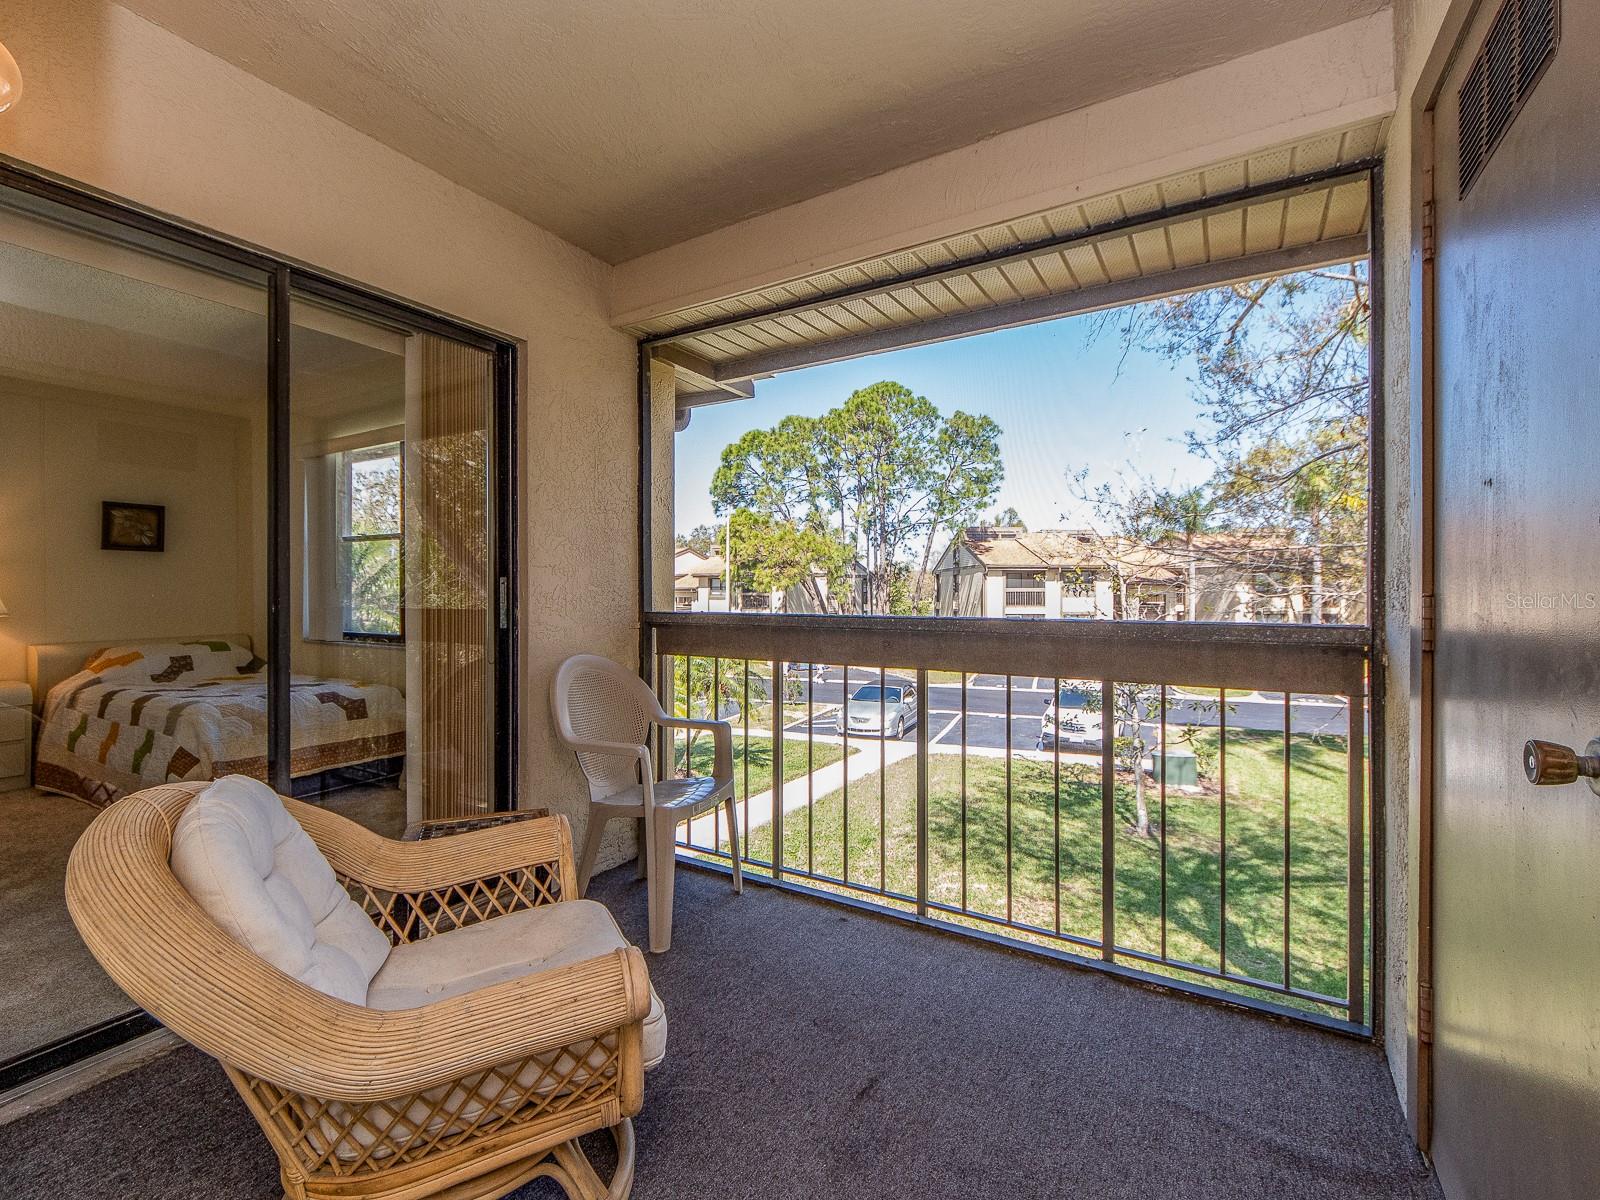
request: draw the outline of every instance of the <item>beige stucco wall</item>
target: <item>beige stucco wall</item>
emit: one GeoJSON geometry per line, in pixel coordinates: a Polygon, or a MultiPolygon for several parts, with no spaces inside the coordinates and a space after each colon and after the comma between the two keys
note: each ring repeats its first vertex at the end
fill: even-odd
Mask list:
{"type": "Polygon", "coordinates": [[[1420,715],[1413,679],[1420,632],[1420,606],[1417,591],[1421,559],[1416,530],[1420,498],[1419,435],[1414,418],[1421,338],[1414,321],[1421,264],[1420,144],[1417,127],[1437,70],[1470,7],[1470,0],[1395,0],[1394,14],[1397,111],[1389,135],[1383,193],[1384,399],[1386,582],[1386,606],[1382,618],[1386,648],[1386,871],[1385,1049],[1402,1103],[1407,1099],[1408,1044],[1416,1037],[1414,990],[1416,881],[1410,868],[1416,849],[1419,747],[1414,734],[1420,715]]]}
{"type": "MultiPolygon", "coordinates": [[[[581,778],[554,741],[545,694],[555,664],[570,653],[595,650],[628,664],[636,660],[636,465],[634,343],[611,328],[606,317],[607,268],[599,261],[327,116],[104,0],[9,0],[0,14],[0,34],[21,65],[26,84],[21,104],[0,117],[0,152],[522,339],[522,708],[520,729],[504,731],[522,742],[523,803],[541,804],[582,817],[581,778]]],[[[607,858],[627,852],[620,841],[607,858]]]]}

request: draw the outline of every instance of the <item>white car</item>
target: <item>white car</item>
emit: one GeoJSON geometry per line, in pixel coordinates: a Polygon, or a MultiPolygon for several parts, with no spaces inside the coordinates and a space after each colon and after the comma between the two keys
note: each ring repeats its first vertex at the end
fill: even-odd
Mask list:
{"type": "Polygon", "coordinates": [[[1057,694],[1047,701],[1041,720],[1039,747],[1044,748],[1059,745],[1079,745],[1092,749],[1099,749],[1102,738],[1102,720],[1097,686],[1091,683],[1063,680],[1057,694]]]}
{"type": "Polygon", "coordinates": [[[898,683],[872,684],[859,687],[837,713],[837,727],[840,734],[887,737],[897,739],[916,724],[918,719],[917,694],[915,687],[898,683]]]}

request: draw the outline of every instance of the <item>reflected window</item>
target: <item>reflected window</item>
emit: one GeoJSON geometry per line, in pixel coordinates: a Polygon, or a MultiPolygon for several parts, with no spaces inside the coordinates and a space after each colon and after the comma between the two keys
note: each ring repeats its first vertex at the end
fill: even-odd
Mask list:
{"type": "Polygon", "coordinates": [[[338,542],[342,637],[349,639],[381,638],[400,640],[403,636],[403,608],[402,445],[398,441],[375,447],[338,453],[336,467],[340,484],[334,529],[338,542]]]}

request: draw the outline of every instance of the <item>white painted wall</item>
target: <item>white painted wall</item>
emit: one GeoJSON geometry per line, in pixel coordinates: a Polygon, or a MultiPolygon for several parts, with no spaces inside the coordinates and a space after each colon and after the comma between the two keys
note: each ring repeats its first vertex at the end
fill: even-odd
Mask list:
{"type": "Polygon", "coordinates": [[[1389,114],[1394,106],[1393,47],[1390,14],[1386,11],[1142,90],[1007,132],[619,264],[612,277],[610,306],[614,321],[624,325],[702,302],[753,289],[1198,168],[1281,143],[1389,114]]]}
{"type": "Polygon", "coordinates": [[[990,572],[983,576],[983,604],[981,615],[988,617],[1002,616],[1006,613],[1005,596],[1005,576],[1003,572],[990,572]]]}
{"type": "MultiPolygon", "coordinates": [[[[601,262],[341,123],[106,0],[9,0],[0,16],[0,31],[26,76],[22,102],[0,117],[0,152],[522,339],[522,587],[522,727],[504,732],[521,743],[523,800],[572,814],[580,836],[585,795],[575,764],[554,740],[545,694],[556,663],[571,653],[596,650],[627,664],[637,658],[635,347],[607,321],[607,269],[601,262]]],[[[632,844],[626,823],[618,823],[605,861],[616,861],[632,844]]]]}

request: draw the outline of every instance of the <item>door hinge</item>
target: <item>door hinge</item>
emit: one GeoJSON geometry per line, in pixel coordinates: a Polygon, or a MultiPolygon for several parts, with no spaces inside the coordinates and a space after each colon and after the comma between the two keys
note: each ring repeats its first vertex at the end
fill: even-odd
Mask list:
{"type": "Polygon", "coordinates": [[[1433,1042],[1434,1028],[1434,1015],[1433,990],[1431,984],[1418,984],[1418,1041],[1429,1045],[1433,1042]]]}
{"type": "Polygon", "coordinates": [[[1422,208],[1422,254],[1424,263],[1433,263],[1436,255],[1436,203],[1431,199],[1424,202],[1422,208]]]}
{"type": "Polygon", "coordinates": [[[1421,648],[1424,653],[1432,653],[1435,647],[1437,622],[1436,613],[1436,599],[1433,593],[1423,593],[1421,597],[1421,648]]]}
{"type": "Polygon", "coordinates": [[[509,629],[509,585],[507,576],[499,576],[498,581],[498,625],[501,630],[509,629]]]}

